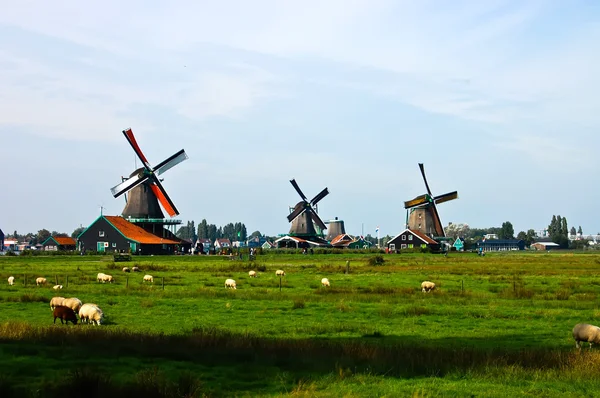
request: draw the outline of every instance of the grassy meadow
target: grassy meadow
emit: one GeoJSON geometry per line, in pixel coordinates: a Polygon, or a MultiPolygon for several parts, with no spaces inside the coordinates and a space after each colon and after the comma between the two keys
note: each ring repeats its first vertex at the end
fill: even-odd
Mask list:
{"type": "Polygon", "coordinates": [[[114,263],[111,256],[68,256],[0,257],[0,389],[3,397],[49,397],[92,396],[201,397],[233,396],[248,397],[273,396],[341,397],[386,396],[600,396],[600,355],[596,349],[577,351],[570,333],[576,322],[600,324],[600,255],[584,253],[507,253],[480,256],[471,253],[383,255],[383,264],[375,254],[262,254],[252,262],[219,256],[134,257],[133,261],[114,263]],[[75,297],[98,304],[105,313],[105,325],[54,325],[49,303],[52,296],[75,297]],[[423,280],[435,281],[438,289],[426,295],[419,290],[423,280]],[[103,284],[95,281],[98,272],[114,275],[115,284],[103,284]],[[139,266],[142,273],[122,273],[122,266],[139,266]],[[224,289],[226,278],[236,279],[237,290],[224,289]],[[48,278],[47,286],[35,286],[38,275],[48,278]],[[154,276],[153,284],[141,282],[145,273],[154,276]],[[274,275],[277,268],[287,271],[282,281],[274,275]],[[330,279],[331,287],[321,288],[321,277],[330,279]],[[257,270],[259,278],[249,278],[248,270],[257,270]],[[17,283],[9,287],[7,277],[13,275],[17,283]],[[53,291],[55,280],[65,288],[53,291]]]}

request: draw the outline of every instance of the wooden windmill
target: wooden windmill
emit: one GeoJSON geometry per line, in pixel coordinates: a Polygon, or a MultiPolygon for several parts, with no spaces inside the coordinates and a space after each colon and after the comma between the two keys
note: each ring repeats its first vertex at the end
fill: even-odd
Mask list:
{"type": "Polygon", "coordinates": [[[306,196],[303,193],[294,179],[289,180],[301,198],[301,200],[296,204],[291,212],[287,217],[288,220],[291,224],[290,235],[306,238],[311,238],[320,239],[321,234],[327,227],[317,214],[317,203],[329,194],[328,188],[323,189],[320,193],[315,196],[312,200],[308,201],[306,196]]]}
{"type": "Polygon", "coordinates": [[[445,237],[445,232],[438,213],[437,204],[459,198],[456,191],[437,196],[433,196],[426,179],[423,163],[419,163],[419,167],[426,187],[427,193],[405,202],[404,206],[408,213],[407,218],[407,229],[416,230],[422,232],[431,237],[445,237]]]}
{"type": "Polygon", "coordinates": [[[137,169],[130,174],[129,178],[123,178],[122,182],[110,189],[115,198],[126,193],[126,205],[123,211],[122,216],[150,231],[155,233],[166,224],[172,225],[180,223],[180,220],[166,221],[160,206],[172,217],[180,214],[164,188],[158,176],[188,158],[187,153],[182,149],[154,167],[151,166],[139,147],[131,129],[122,131],[125,137],[144,166],[137,169]]]}

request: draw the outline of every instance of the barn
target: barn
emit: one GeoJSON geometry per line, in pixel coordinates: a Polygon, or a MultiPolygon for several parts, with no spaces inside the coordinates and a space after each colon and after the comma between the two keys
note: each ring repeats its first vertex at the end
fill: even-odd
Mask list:
{"type": "Polygon", "coordinates": [[[440,247],[440,244],[420,231],[410,229],[406,229],[390,240],[387,244],[388,251],[392,253],[404,249],[410,249],[419,248],[423,249],[428,248],[432,251],[438,251],[440,247]]]}
{"type": "Polygon", "coordinates": [[[72,251],[76,250],[76,246],[77,244],[76,240],[70,237],[60,236],[51,236],[45,240],[42,244],[42,250],[47,251],[72,251]]]}

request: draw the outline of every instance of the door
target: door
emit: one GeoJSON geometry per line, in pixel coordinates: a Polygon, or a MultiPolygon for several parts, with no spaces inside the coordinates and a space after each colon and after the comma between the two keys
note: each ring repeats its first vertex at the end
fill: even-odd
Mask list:
{"type": "Polygon", "coordinates": [[[105,251],[105,247],[104,242],[97,242],[97,252],[103,252],[105,251]]]}

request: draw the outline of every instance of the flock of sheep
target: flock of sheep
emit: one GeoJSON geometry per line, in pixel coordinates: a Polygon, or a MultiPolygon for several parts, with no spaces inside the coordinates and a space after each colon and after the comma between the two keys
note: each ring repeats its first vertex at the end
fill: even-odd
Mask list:
{"type": "MultiPolygon", "coordinates": [[[[81,322],[100,325],[104,318],[103,312],[97,304],[89,303],[84,304],[77,298],[53,297],[50,302],[50,307],[53,312],[55,324],[57,317],[63,323],[71,321],[73,324],[77,324],[77,313],[81,322]]],[[[588,324],[576,324],[572,333],[577,348],[581,349],[581,342],[588,342],[591,350],[593,343],[600,344],[600,327],[588,324]]],[[[434,282],[425,281],[421,283],[421,289],[424,294],[435,290],[436,286],[434,282]]],[[[102,273],[98,273],[97,278],[97,282],[108,283],[114,283],[113,276],[102,273]]],[[[234,279],[228,278],[225,282],[225,289],[236,289],[237,285],[234,279]]],[[[36,286],[45,285],[48,279],[39,276],[36,280],[36,286]]],[[[321,287],[331,287],[330,282],[328,278],[322,278],[321,283],[321,287]]],[[[134,267],[130,270],[128,267],[124,267],[122,272],[140,272],[139,267],[134,267]]],[[[153,283],[153,276],[148,274],[143,277],[143,282],[148,282],[153,283]]],[[[250,278],[255,278],[259,276],[256,271],[252,270],[248,272],[250,278]]],[[[283,277],[286,275],[284,270],[277,270],[275,274],[279,277],[283,277]]],[[[12,286],[15,282],[14,276],[8,276],[8,284],[12,286]]],[[[64,288],[61,285],[56,285],[52,288],[56,290],[64,288]]]]}

